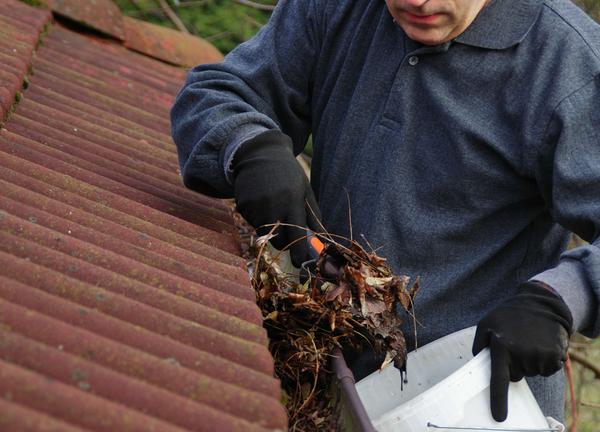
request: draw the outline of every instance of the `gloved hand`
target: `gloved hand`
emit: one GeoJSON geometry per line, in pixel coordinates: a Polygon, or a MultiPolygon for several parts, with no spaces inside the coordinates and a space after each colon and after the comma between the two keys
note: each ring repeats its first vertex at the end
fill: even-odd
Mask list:
{"type": "Polygon", "coordinates": [[[566,358],[569,338],[571,334],[573,321],[569,308],[559,296],[548,286],[540,282],[527,282],[521,285],[518,294],[506,300],[486,315],[478,324],[472,349],[474,356],[489,345],[491,357],[491,373],[490,392],[492,417],[499,422],[504,421],[507,416],[508,390],[509,381],[518,381],[525,376],[550,376],[561,369],[566,358]]]}
{"type": "Polygon", "coordinates": [[[250,224],[256,228],[259,235],[267,234],[272,228],[262,226],[279,222],[298,226],[281,226],[275,231],[277,235],[271,241],[274,247],[281,250],[290,245],[290,255],[293,264],[298,267],[308,258],[308,242],[302,239],[306,236],[306,227],[316,232],[320,232],[320,212],[309,181],[294,156],[292,143],[289,137],[276,130],[270,130],[259,135],[246,142],[236,151],[232,165],[234,177],[234,194],[238,211],[250,224]]]}

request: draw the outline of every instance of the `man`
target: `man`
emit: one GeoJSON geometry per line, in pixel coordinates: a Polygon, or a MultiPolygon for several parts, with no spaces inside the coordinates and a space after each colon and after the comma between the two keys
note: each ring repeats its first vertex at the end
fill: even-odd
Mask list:
{"type": "MultiPolygon", "coordinates": [[[[222,63],[193,69],[172,110],[173,134],[178,147],[184,182],[189,188],[219,197],[235,196],[239,211],[256,227],[277,221],[316,228],[313,217],[321,218],[328,231],[349,236],[347,193],[350,198],[354,237],[361,234],[388,259],[395,272],[422,278],[422,288],[415,307],[420,323],[418,344],[427,343],[451,332],[478,324],[474,353],[489,345],[492,356],[491,410],[497,421],[506,419],[508,382],[526,377],[546,415],[562,419],[564,379],[561,369],[570,333],[578,330],[595,337],[600,331],[599,309],[600,283],[600,39],[600,28],[567,0],[281,0],[270,21],[255,38],[237,48],[222,63]],[[311,132],[315,144],[310,185],[293,158],[302,150],[311,132]],[[562,254],[568,238],[571,229],[592,244],[562,254]]],[[[280,249],[303,234],[302,230],[284,226],[272,242],[280,249]]],[[[307,255],[305,242],[295,242],[290,251],[297,264],[307,255]]],[[[415,345],[407,326],[408,344],[415,345]]]]}

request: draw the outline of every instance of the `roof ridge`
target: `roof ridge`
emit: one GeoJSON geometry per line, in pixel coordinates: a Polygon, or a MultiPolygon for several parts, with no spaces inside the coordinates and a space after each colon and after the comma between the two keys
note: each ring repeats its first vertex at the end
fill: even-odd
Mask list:
{"type": "Polygon", "coordinates": [[[2,23],[3,40],[7,43],[0,48],[0,54],[11,56],[12,68],[3,71],[0,83],[0,125],[6,120],[20,99],[20,93],[22,89],[27,87],[28,77],[33,56],[45,32],[47,26],[51,20],[51,14],[47,11],[40,10],[24,4],[16,0],[0,0],[0,17],[8,16],[10,20],[2,23]]]}
{"type": "Polygon", "coordinates": [[[54,15],[75,24],[80,28],[107,36],[131,50],[172,65],[183,67],[191,67],[197,64],[215,62],[222,60],[223,56],[219,50],[207,41],[195,35],[183,33],[179,31],[126,16],[112,0],[96,0],[92,2],[88,0],[35,0],[42,5],[50,9],[54,15]]]}

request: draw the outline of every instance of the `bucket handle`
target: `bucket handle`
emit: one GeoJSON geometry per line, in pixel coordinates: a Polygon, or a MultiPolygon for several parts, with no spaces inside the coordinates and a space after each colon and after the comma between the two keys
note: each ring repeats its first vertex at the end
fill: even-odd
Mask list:
{"type": "Polygon", "coordinates": [[[562,428],[558,427],[547,428],[543,429],[533,429],[511,428],[494,428],[472,427],[464,427],[442,426],[437,425],[428,422],[427,427],[431,429],[442,429],[451,430],[470,431],[493,432],[562,432],[562,428]]]}

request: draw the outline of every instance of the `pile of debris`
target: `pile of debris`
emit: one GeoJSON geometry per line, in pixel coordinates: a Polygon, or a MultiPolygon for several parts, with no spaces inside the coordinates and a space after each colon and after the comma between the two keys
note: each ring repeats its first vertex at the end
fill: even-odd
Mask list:
{"type": "Polygon", "coordinates": [[[325,240],[326,245],[313,265],[306,281],[300,282],[297,276],[284,271],[278,260],[279,252],[265,246],[270,236],[257,238],[253,245],[256,258],[254,266],[253,283],[271,342],[270,347],[275,360],[276,373],[281,380],[292,431],[335,430],[335,418],[327,393],[331,380],[329,361],[335,348],[358,350],[371,349],[385,357],[381,368],[393,363],[401,371],[405,371],[406,343],[400,328],[401,319],[398,313],[399,307],[412,314],[414,297],[419,287],[418,279],[409,287],[410,278],[406,276],[395,276],[385,261],[374,252],[367,252],[358,242],[350,240],[339,242],[330,237],[325,240]]]}

